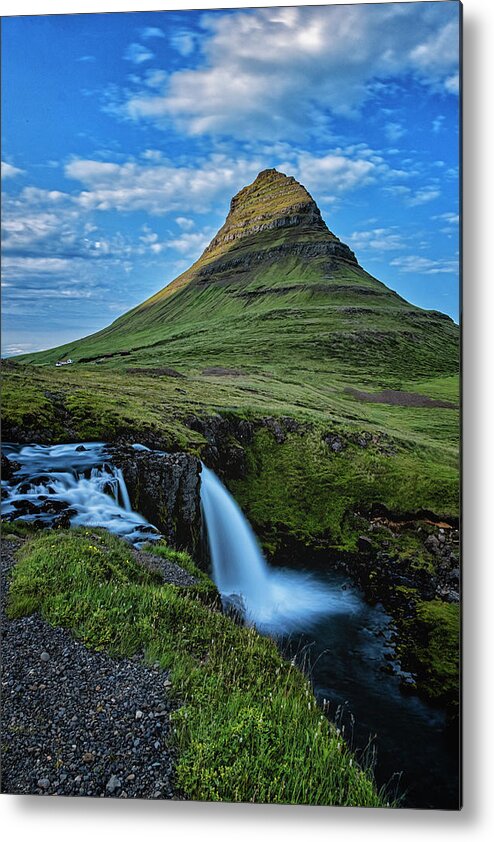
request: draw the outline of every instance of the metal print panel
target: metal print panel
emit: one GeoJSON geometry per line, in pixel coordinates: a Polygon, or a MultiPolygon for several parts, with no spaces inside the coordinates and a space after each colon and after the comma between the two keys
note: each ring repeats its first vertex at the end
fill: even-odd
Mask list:
{"type": "Polygon", "coordinates": [[[421,2],[9,17],[2,19],[3,355],[3,732],[2,793],[133,799],[166,799],[400,809],[459,809],[460,564],[459,557],[459,196],[461,3],[421,2]]]}

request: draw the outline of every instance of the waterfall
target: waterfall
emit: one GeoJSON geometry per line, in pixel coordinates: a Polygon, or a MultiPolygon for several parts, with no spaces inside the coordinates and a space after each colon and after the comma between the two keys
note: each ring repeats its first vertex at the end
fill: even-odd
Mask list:
{"type": "Polygon", "coordinates": [[[268,574],[268,568],[253,531],[237,503],[220,481],[213,471],[203,466],[201,484],[201,501],[204,513],[213,566],[215,582],[220,592],[226,596],[231,594],[240,595],[246,600],[252,601],[266,585],[268,574]]]}
{"type": "Polygon", "coordinates": [[[62,513],[67,512],[71,526],[103,527],[137,545],[146,541],[160,539],[160,532],[141,515],[133,511],[122,471],[110,464],[103,443],[89,443],[82,446],[74,444],[49,446],[43,445],[32,445],[17,447],[6,445],[4,449],[5,453],[21,465],[10,483],[3,483],[2,516],[14,515],[27,522],[39,522],[47,526],[55,524],[62,513]]]}
{"type": "MultiPolygon", "coordinates": [[[[2,481],[2,515],[47,525],[59,525],[59,517],[69,519],[71,526],[103,527],[136,545],[161,538],[157,529],[132,508],[122,472],[111,464],[103,442],[87,444],[4,446],[4,452],[20,465],[11,481],[2,481]]],[[[287,569],[272,568],[267,564],[253,530],[233,497],[210,469],[202,465],[201,502],[213,568],[213,577],[225,604],[232,604],[241,611],[246,622],[269,634],[281,636],[302,629],[306,630],[325,615],[341,610],[341,605],[324,583],[311,574],[287,569]]]]}
{"type": "MultiPolygon", "coordinates": [[[[130,512],[132,511],[132,508],[128,492],[123,475],[121,469],[115,468],[115,474],[118,485],[118,489],[125,511],[130,512]]],[[[117,503],[118,501],[118,495],[117,497],[117,503]]]]}
{"type": "Polygon", "coordinates": [[[271,568],[267,563],[252,529],[239,506],[212,470],[203,465],[201,476],[201,500],[211,557],[213,578],[225,602],[242,608],[246,622],[257,627],[261,631],[275,635],[284,635],[300,629],[305,629],[335,609],[334,596],[325,583],[307,573],[285,569],[271,568]]]}

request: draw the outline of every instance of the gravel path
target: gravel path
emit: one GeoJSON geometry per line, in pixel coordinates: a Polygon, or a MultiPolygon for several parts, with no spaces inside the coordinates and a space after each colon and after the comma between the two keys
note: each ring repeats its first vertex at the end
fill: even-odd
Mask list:
{"type": "Polygon", "coordinates": [[[2,544],[2,694],[3,706],[1,791],[6,793],[74,795],[103,797],[176,799],[182,797],[173,787],[174,754],[166,746],[170,730],[169,715],[172,705],[166,694],[170,684],[166,671],[144,665],[140,657],[118,660],[101,653],[91,652],[64,630],[52,627],[35,615],[10,622],[4,615],[4,602],[7,570],[15,563],[14,552],[19,545],[17,541],[5,540],[2,544]]]}
{"type": "Polygon", "coordinates": [[[152,571],[159,573],[165,582],[180,586],[189,586],[195,584],[197,579],[178,565],[162,557],[149,552],[134,550],[134,555],[137,561],[143,566],[152,571]]]}

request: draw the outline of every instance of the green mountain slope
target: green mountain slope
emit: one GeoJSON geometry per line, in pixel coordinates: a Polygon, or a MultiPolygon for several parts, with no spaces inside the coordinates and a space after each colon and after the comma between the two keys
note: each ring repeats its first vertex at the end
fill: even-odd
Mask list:
{"type": "Polygon", "coordinates": [[[97,334],[50,351],[24,358],[28,362],[53,364],[57,359],[70,356],[75,362],[116,366],[173,366],[183,372],[218,367],[246,370],[260,369],[301,375],[309,369],[321,376],[362,371],[363,379],[394,375],[411,379],[456,373],[458,366],[458,327],[445,315],[414,307],[362,269],[350,249],[328,230],[312,197],[298,182],[274,170],[266,170],[233,198],[226,222],[196,263],[165,288],[97,334]]]}

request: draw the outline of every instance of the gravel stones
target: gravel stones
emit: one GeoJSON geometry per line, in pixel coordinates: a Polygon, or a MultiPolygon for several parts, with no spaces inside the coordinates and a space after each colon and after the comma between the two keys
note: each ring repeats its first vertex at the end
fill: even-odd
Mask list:
{"type": "MultiPolygon", "coordinates": [[[[170,683],[167,672],[145,664],[141,656],[125,659],[114,659],[103,653],[90,651],[64,630],[50,626],[37,615],[10,621],[3,615],[3,725],[2,792],[16,794],[39,794],[73,796],[176,799],[183,797],[173,786],[174,753],[169,744],[170,728],[169,713],[173,706],[168,694],[170,683]]],[[[15,563],[14,554],[20,542],[5,540],[2,547],[3,596],[5,592],[5,572],[15,563]]]]}
{"type": "Polygon", "coordinates": [[[122,783],[120,779],[116,775],[112,775],[109,780],[106,786],[107,791],[112,795],[118,790],[122,788],[122,783]]]}
{"type": "Polygon", "coordinates": [[[162,557],[150,552],[134,550],[134,556],[139,564],[145,567],[149,570],[160,574],[165,582],[179,586],[186,587],[196,584],[197,579],[178,565],[162,557]]]}

